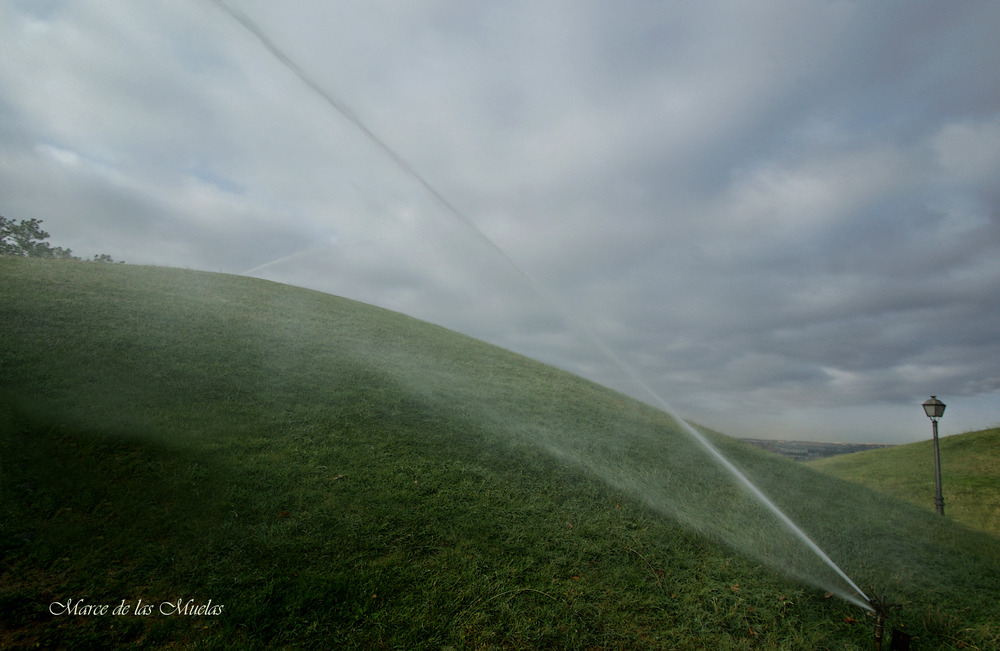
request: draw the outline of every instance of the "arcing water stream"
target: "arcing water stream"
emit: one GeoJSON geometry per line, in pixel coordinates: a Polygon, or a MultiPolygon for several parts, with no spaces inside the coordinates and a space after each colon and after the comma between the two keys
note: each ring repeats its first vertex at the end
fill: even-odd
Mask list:
{"type": "MultiPolygon", "coordinates": [[[[339,115],[350,122],[374,145],[391,159],[393,163],[420,185],[442,206],[515,270],[543,299],[556,308],[570,324],[585,335],[618,368],[659,407],[673,418],[687,435],[740,485],[747,491],[799,542],[817,557],[844,582],[844,586],[834,585],[816,577],[797,575],[827,589],[849,602],[867,610],[872,610],[868,597],[825,552],[742,472],[699,432],[676,414],[672,407],[643,380],[633,368],[622,359],[599,337],[583,325],[583,320],[574,316],[552,293],[518,266],[503,250],[490,239],[464,214],[450,202],[410,164],[375,134],[342,102],[326,91],[276,45],[267,36],[253,20],[219,0],[210,0],[256,38],[264,48],[310,89],[318,95],[339,115]]],[[[249,273],[310,252],[304,251],[259,266],[245,273],[249,273]]],[[[566,454],[566,450],[554,450],[566,454]]]]}

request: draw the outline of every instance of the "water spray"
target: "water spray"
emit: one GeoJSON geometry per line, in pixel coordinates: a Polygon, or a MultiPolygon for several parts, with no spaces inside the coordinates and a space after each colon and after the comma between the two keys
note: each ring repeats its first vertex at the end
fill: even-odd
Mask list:
{"type": "MultiPolygon", "coordinates": [[[[807,535],[705,437],[676,413],[670,405],[641,378],[635,370],[620,357],[595,333],[584,326],[584,320],[575,317],[564,303],[520,267],[467,216],[453,204],[412,165],[367,127],[347,105],[324,89],[269,38],[251,18],[220,0],[209,0],[257,39],[263,47],[304,84],[321,98],[342,117],[352,124],[373,144],[390,158],[395,165],[420,185],[452,215],[511,266],[514,271],[548,303],[556,307],[566,321],[579,330],[621,371],[657,405],[680,425],[683,431],[694,440],[747,490],[753,495],[801,542],[840,577],[856,594],[835,590],[836,594],[849,602],[869,611],[876,612],[875,604],[811,538],[807,535]]],[[[299,255],[299,253],[262,265],[250,271],[256,271],[299,255]]]]}
{"type": "Polygon", "coordinates": [[[309,256],[311,254],[324,251],[329,247],[316,247],[307,249],[276,259],[272,260],[263,264],[242,272],[238,275],[245,276],[252,275],[272,266],[284,263],[296,259],[309,256]]]}

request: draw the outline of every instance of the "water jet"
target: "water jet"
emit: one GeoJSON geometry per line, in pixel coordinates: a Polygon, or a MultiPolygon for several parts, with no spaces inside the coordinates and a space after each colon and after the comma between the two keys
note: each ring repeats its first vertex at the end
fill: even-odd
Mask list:
{"type": "MultiPolygon", "coordinates": [[[[301,82],[322,99],[339,115],[357,128],[372,145],[384,154],[403,172],[425,190],[453,217],[509,265],[544,300],[564,317],[568,324],[584,335],[600,351],[656,406],[671,417],[700,451],[727,473],[730,479],[755,499],[767,514],[779,524],[778,529],[790,534],[792,539],[816,557],[834,575],[832,581],[812,580],[815,585],[828,588],[847,601],[868,610],[872,608],[866,595],[830,557],[743,472],[700,432],[677,414],[664,398],[643,379],[632,366],[610,348],[598,335],[585,325],[585,321],[575,316],[561,300],[523,269],[415,167],[370,128],[341,100],[326,90],[276,44],[250,17],[227,4],[224,0],[211,0],[215,5],[240,25],[301,82]]],[[[304,251],[258,266],[250,272],[260,270],[278,262],[304,255],[310,251],[304,251]]],[[[572,451],[554,444],[549,446],[556,455],[573,456],[572,451]]],[[[604,478],[622,487],[629,482],[619,477],[604,478]]],[[[779,564],[773,564],[776,569],[790,571],[779,564]]]]}

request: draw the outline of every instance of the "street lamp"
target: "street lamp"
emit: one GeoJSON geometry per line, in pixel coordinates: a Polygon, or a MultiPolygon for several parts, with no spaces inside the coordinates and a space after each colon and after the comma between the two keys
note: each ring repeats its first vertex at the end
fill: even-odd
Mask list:
{"type": "Polygon", "coordinates": [[[945,403],[937,399],[936,396],[931,396],[931,398],[923,403],[923,408],[927,416],[931,419],[932,425],[934,453],[936,486],[936,494],[935,498],[936,510],[940,515],[944,515],[944,502],[942,494],[939,446],[938,437],[938,429],[937,425],[938,419],[942,417],[946,407],[945,403]]]}

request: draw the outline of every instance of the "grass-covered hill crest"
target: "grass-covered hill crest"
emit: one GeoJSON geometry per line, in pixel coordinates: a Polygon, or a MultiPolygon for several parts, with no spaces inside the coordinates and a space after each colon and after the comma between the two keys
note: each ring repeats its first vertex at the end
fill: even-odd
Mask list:
{"type": "MultiPolygon", "coordinates": [[[[874,624],[860,608],[823,589],[825,566],[804,552],[664,414],[578,377],[425,322],[337,297],[249,278],[173,269],[0,257],[0,648],[106,648],[113,645],[208,648],[590,648],[655,649],[868,648],[874,624]],[[71,614],[69,601],[100,606],[155,606],[153,613],[128,616],[71,614]]],[[[1000,592],[1000,547],[997,540],[908,504],[710,433],[709,437],[853,578],[901,603],[894,622],[930,648],[988,648],[999,641],[993,601],[1000,592]]]]}
{"type": "MultiPolygon", "coordinates": [[[[942,461],[942,481],[946,515],[953,520],[1000,537],[1000,427],[946,436],[940,438],[940,454],[942,461]]],[[[935,484],[932,440],[918,442],[855,454],[832,457],[811,462],[812,467],[832,475],[888,494],[900,499],[920,505],[927,509],[934,509],[935,484]]]]}

